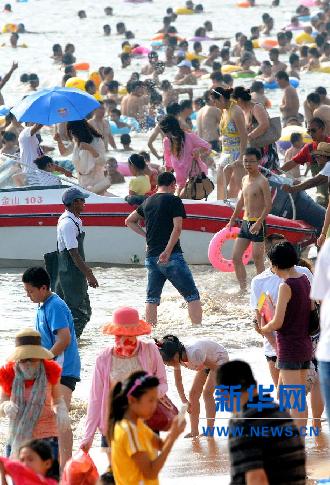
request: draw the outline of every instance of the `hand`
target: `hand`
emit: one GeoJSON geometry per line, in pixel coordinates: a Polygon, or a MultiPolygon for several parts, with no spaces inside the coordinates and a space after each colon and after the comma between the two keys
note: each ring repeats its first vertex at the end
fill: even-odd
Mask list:
{"type": "Polygon", "coordinates": [[[80,449],[84,451],[86,453],[88,453],[90,449],[92,446],[92,441],[89,441],[85,442],[80,445],[80,449]]]}
{"type": "Polygon", "coordinates": [[[170,252],[169,254],[166,250],[162,252],[159,256],[158,263],[162,264],[166,264],[169,260],[170,256],[170,252]]]}
{"type": "Polygon", "coordinates": [[[175,416],[168,434],[169,438],[173,439],[175,441],[178,437],[184,430],[186,426],[186,421],[184,418],[179,425],[179,421],[178,416],[175,416]]]}
{"type": "Polygon", "coordinates": [[[250,233],[253,234],[258,234],[260,231],[261,227],[261,223],[260,221],[256,221],[251,227],[250,229],[250,233]]]}
{"type": "Polygon", "coordinates": [[[63,433],[70,429],[71,427],[71,422],[67,407],[64,398],[60,398],[60,400],[54,405],[53,409],[55,414],[56,414],[56,418],[58,431],[63,433]]]}
{"type": "Polygon", "coordinates": [[[91,271],[87,274],[86,278],[89,286],[95,288],[99,287],[99,286],[98,282],[94,275],[92,271],[90,270],[91,271]]]}
{"type": "Polygon", "coordinates": [[[54,135],[53,139],[55,140],[53,141],[59,142],[63,141],[62,140],[60,135],[57,131],[54,135]]]}
{"type": "Polygon", "coordinates": [[[12,72],[16,70],[18,67],[18,63],[17,62],[13,62],[11,69],[12,72]]]}
{"type": "Polygon", "coordinates": [[[254,322],[254,327],[255,331],[261,335],[263,335],[261,331],[259,326],[258,321],[254,321],[253,324],[254,322]]]}
{"type": "Polygon", "coordinates": [[[326,235],[323,233],[321,233],[317,240],[317,246],[320,248],[322,246],[326,239],[326,235]]]}
{"type": "Polygon", "coordinates": [[[18,406],[12,401],[6,401],[1,404],[0,409],[3,415],[8,418],[10,419],[14,419],[16,416],[18,412],[18,406]]]}
{"type": "Polygon", "coordinates": [[[225,227],[230,229],[235,226],[236,222],[235,219],[231,218],[230,219],[229,221],[225,227]]]}
{"type": "Polygon", "coordinates": [[[284,192],[291,193],[292,193],[296,192],[296,188],[295,190],[294,186],[291,186],[287,184],[283,185],[282,184],[281,188],[284,192]]]}

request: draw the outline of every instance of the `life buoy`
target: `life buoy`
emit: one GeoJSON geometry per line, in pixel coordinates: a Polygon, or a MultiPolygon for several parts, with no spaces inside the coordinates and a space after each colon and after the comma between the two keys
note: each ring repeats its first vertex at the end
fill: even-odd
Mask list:
{"type": "Polygon", "coordinates": [[[292,133],[301,133],[303,137],[303,140],[305,144],[313,142],[310,136],[306,131],[304,127],[292,125],[288,125],[282,129],[282,133],[280,138],[276,143],[281,152],[284,152],[293,145],[291,145],[290,138],[292,133]]]}
{"type": "Polygon", "coordinates": [[[243,1],[236,4],[236,6],[240,8],[247,8],[251,7],[251,4],[250,3],[246,1],[243,1]]]}
{"type": "Polygon", "coordinates": [[[9,23],[7,24],[5,24],[2,29],[2,33],[12,33],[17,32],[18,26],[17,28],[17,24],[9,23]]]}
{"type": "MultiPolygon", "coordinates": [[[[225,227],[214,235],[209,245],[208,252],[208,257],[210,262],[214,268],[219,270],[223,272],[234,272],[234,266],[233,261],[225,258],[222,253],[222,249],[223,245],[226,241],[235,240],[237,237],[240,230],[238,227],[234,227],[230,228],[225,227]]],[[[251,259],[252,257],[252,245],[251,243],[243,254],[242,261],[245,266],[251,259]]]]}
{"type": "Polygon", "coordinates": [[[89,80],[92,80],[98,89],[102,81],[100,74],[96,71],[93,71],[93,72],[89,74],[89,80]]]}
{"type": "Polygon", "coordinates": [[[260,47],[264,49],[269,50],[275,47],[278,47],[278,42],[276,39],[272,39],[268,38],[260,41],[260,47]]]}
{"type": "Polygon", "coordinates": [[[129,167],[128,162],[118,162],[118,171],[124,176],[132,176],[132,172],[131,174],[129,167]]]}
{"type": "Polygon", "coordinates": [[[319,68],[315,70],[318,72],[326,73],[330,73],[330,63],[328,62],[324,62],[326,63],[321,63],[319,68]]]}
{"type": "Polygon", "coordinates": [[[74,88],[79,89],[83,91],[85,91],[85,87],[86,81],[83,79],[76,77],[71,77],[73,78],[69,78],[66,82],[65,87],[70,88],[74,88]]]}
{"type": "Polygon", "coordinates": [[[302,32],[295,37],[295,42],[300,45],[305,44],[312,44],[315,42],[315,38],[311,35],[305,32],[302,32]]]}
{"type": "Polygon", "coordinates": [[[242,68],[240,66],[236,65],[233,65],[229,64],[227,65],[223,65],[221,68],[221,72],[224,74],[230,74],[236,72],[242,71],[242,68]]]}
{"type": "Polygon", "coordinates": [[[133,47],[132,51],[131,51],[133,55],[146,56],[151,52],[150,49],[144,46],[138,46],[134,48],[133,47]]]}
{"type": "Polygon", "coordinates": [[[183,7],[181,8],[177,8],[175,11],[176,14],[179,15],[189,15],[194,14],[194,11],[192,9],[188,9],[188,8],[183,7]]]}

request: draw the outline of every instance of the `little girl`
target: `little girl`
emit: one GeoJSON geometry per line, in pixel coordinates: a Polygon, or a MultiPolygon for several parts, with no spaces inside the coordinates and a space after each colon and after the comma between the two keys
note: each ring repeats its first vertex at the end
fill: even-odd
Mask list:
{"type": "Polygon", "coordinates": [[[133,154],[128,158],[129,167],[132,177],[129,183],[129,196],[143,196],[147,194],[151,190],[151,186],[149,176],[144,173],[147,167],[145,160],[143,156],[138,154],[133,154]]]}
{"type": "Polygon", "coordinates": [[[198,436],[199,432],[200,396],[203,392],[207,421],[207,426],[213,427],[216,410],[214,396],[213,396],[216,383],[216,371],[220,365],[228,361],[228,354],[225,348],[216,342],[208,339],[203,339],[195,340],[190,343],[183,345],[176,336],[170,335],[165,335],[161,341],[156,341],[165,364],[174,367],[174,371],[175,383],[182,403],[188,403],[188,411],[190,415],[191,431],[184,437],[188,438],[198,436]],[[181,366],[197,371],[192,386],[189,393],[189,401],[186,397],[182,381],[181,366]]]}
{"type": "Polygon", "coordinates": [[[111,464],[116,485],[134,485],[141,483],[148,485],[159,485],[158,476],[177,438],[183,431],[186,425],[185,420],[179,421],[178,416],[174,419],[166,439],[162,441],[144,422],[152,417],[156,409],[158,401],[158,388],[159,382],[158,378],[143,371],[139,371],[130,375],[123,383],[119,382],[115,385],[111,397],[111,406],[108,427],[108,440],[111,444],[111,464]]]}
{"type": "Polygon", "coordinates": [[[53,460],[52,451],[50,445],[44,440],[35,439],[25,443],[19,450],[18,457],[19,462],[0,457],[0,471],[1,485],[7,485],[6,475],[11,477],[15,483],[23,483],[24,478],[29,483],[51,485],[55,485],[58,483],[59,471],[58,462],[53,460]]]}

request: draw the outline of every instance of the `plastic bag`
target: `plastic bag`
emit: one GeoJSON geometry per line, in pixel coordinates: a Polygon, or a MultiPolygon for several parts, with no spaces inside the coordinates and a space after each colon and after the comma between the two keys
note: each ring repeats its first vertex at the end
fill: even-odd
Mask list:
{"type": "Polygon", "coordinates": [[[95,485],[99,477],[97,469],[93,461],[89,455],[82,450],[80,450],[66,463],[62,477],[61,481],[61,485],[95,485]]]}
{"type": "Polygon", "coordinates": [[[0,461],[2,462],[4,468],[5,474],[11,477],[15,485],[56,485],[58,482],[52,479],[43,477],[37,474],[31,469],[27,467],[23,464],[17,460],[13,460],[2,457],[0,457],[0,461]]]}

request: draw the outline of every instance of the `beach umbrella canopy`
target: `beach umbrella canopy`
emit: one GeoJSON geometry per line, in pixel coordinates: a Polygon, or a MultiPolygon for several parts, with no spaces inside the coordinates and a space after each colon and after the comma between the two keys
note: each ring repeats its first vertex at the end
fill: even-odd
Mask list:
{"type": "Polygon", "coordinates": [[[78,89],[61,87],[56,87],[42,90],[27,96],[23,99],[15,106],[10,110],[19,122],[31,122],[48,125],[83,119],[94,110],[100,106],[99,102],[91,95],[78,89]]]}
{"type": "Polygon", "coordinates": [[[0,108],[0,116],[7,116],[7,115],[10,111],[10,107],[9,107],[5,105],[1,105],[0,108]]]}

